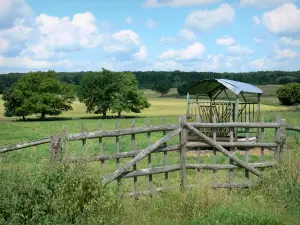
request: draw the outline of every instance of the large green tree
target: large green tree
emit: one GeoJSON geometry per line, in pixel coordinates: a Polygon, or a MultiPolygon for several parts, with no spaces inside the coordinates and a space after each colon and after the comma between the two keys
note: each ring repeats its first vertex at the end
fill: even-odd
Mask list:
{"type": "Polygon", "coordinates": [[[172,86],[172,83],[168,75],[163,74],[158,78],[160,79],[157,79],[152,87],[152,90],[156,92],[161,94],[162,97],[167,94],[170,90],[172,86]]]}
{"type": "Polygon", "coordinates": [[[118,79],[117,81],[119,86],[117,87],[119,88],[117,92],[114,96],[111,102],[111,107],[110,107],[113,113],[117,112],[118,113],[118,117],[120,117],[122,111],[129,112],[140,113],[142,109],[148,108],[151,106],[150,105],[143,93],[138,90],[138,82],[136,78],[133,73],[127,72],[123,72],[125,73],[119,73],[118,79]]]}
{"type": "Polygon", "coordinates": [[[45,119],[45,115],[60,115],[63,111],[67,111],[72,109],[71,105],[74,99],[74,95],[73,88],[66,84],[61,83],[54,71],[42,72],[38,72],[32,72],[28,73],[20,78],[15,85],[4,93],[3,96],[5,111],[5,116],[9,117],[14,116],[22,116],[24,120],[26,116],[34,114],[41,114],[41,119],[45,119]]]}
{"type": "Polygon", "coordinates": [[[117,112],[120,117],[122,111],[139,113],[142,109],[147,108],[150,106],[143,94],[138,91],[138,83],[135,77],[132,73],[118,73],[103,69],[103,72],[91,72],[84,77],[79,88],[78,93],[79,100],[85,104],[88,112],[98,114],[102,114],[105,118],[109,109],[114,113],[117,112]]]}
{"type": "Polygon", "coordinates": [[[300,104],[300,83],[289,83],[291,84],[286,84],[281,87],[277,90],[277,95],[280,102],[284,105],[291,105],[300,104]]]}

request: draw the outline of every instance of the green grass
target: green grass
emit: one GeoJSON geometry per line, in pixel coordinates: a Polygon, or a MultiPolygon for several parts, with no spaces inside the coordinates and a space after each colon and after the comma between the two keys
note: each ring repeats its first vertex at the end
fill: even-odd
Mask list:
{"type": "MultiPolygon", "coordinates": [[[[211,184],[213,175],[212,171],[201,171],[201,188],[182,191],[171,191],[166,194],[155,196],[151,198],[145,197],[138,200],[130,199],[120,199],[114,194],[115,184],[109,186],[104,189],[99,183],[101,175],[112,172],[116,169],[116,160],[105,161],[105,168],[101,169],[100,162],[74,164],[70,167],[61,165],[49,165],[49,145],[43,145],[17,151],[0,154],[0,175],[1,179],[0,194],[3,201],[0,202],[0,224],[141,224],[176,224],[180,225],[189,224],[297,224],[300,220],[300,183],[299,146],[300,142],[299,133],[293,132],[288,132],[289,139],[287,148],[291,151],[285,153],[283,162],[278,168],[266,170],[264,181],[259,187],[249,190],[240,191],[236,190],[213,190],[206,187],[211,184]]],[[[69,133],[80,132],[82,123],[87,131],[96,131],[100,122],[104,130],[114,129],[116,125],[116,119],[101,119],[85,113],[84,105],[78,102],[74,102],[74,110],[61,115],[59,119],[55,118],[45,121],[14,121],[3,117],[3,109],[0,101],[0,146],[14,144],[24,141],[37,139],[61,133],[65,124],[69,133]]],[[[163,98],[151,91],[144,90],[153,106],[135,118],[136,127],[146,126],[146,117],[150,117],[151,124],[161,124],[162,116],[166,116],[166,124],[174,124],[179,122],[179,115],[185,114],[186,102],[185,98],[173,98],[176,93],[174,89],[167,97],[163,98]]],[[[300,113],[293,108],[263,104],[262,113],[268,122],[274,121],[277,114],[289,124],[300,125],[300,113]]],[[[75,156],[86,157],[99,154],[99,146],[98,139],[87,140],[87,150],[84,154],[81,149],[81,141],[69,142],[69,153],[63,157],[75,156]]],[[[103,138],[105,155],[115,153],[115,138],[103,138]]],[[[122,153],[131,150],[131,137],[120,137],[120,149],[122,153]]],[[[137,148],[141,149],[147,146],[147,136],[143,134],[136,135],[137,148]]],[[[152,166],[162,166],[164,161],[163,154],[157,153],[152,155],[152,166]]],[[[164,174],[153,175],[153,187],[164,187],[164,174]]],[[[169,185],[178,185],[180,181],[180,172],[169,173],[169,185]]],[[[197,184],[197,170],[187,170],[188,184],[197,184]]],[[[216,182],[228,182],[228,171],[216,171],[216,182]]],[[[122,181],[121,191],[132,191],[134,186],[131,178],[122,181]]],[[[148,190],[148,177],[138,177],[138,190],[148,190]]],[[[132,118],[118,119],[118,128],[127,128],[131,126],[132,118]]],[[[168,153],[168,161],[170,165],[179,163],[179,156],[178,152],[168,153]]],[[[266,99],[275,99],[273,95],[276,86],[264,87],[267,94],[266,99]]],[[[274,139],[274,129],[265,129],[265,140],[274,139]]],[[[201,163],[213,163],[212,154],[201,156],[201,163]]],[[[244,170],[236,171],[235,182],[243,182],[244,170]]],[[[154,142],[163,136],[162,132],[151,133],[151,141],[154,142]]],[[[187,154],[187,163],[197,163],[195,154],[187,154]]],[[[217,153],[217,163],[227,163],[229,159],[217,153]]],[[[138,169],[147,168],[147,158],[138,163],[138,169]]],[[[259,156],[251,156],[250,161],[255,162],[259,161],[259,156]]],[[[177,137],[167,143],[169,145],[178,143],[177,137]]],[[[273,160],[273,155],[266,155],[266,160],[273,160]]],[[[239,159],[244,159],[245,155],[237,153],[239,159]]],[[[122,166],[129,160],[121,160],[122,166]]],[[[256,179],[251,175],[250,179],[256,179]]]]}

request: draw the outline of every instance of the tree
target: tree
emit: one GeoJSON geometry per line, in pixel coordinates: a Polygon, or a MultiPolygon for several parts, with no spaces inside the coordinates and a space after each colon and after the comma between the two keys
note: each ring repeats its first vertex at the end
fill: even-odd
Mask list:
{"type": "Polygon", "coordinates": [[[113,72],[103,69],[103,72],[91,72],[84,77],[79,88],[78,93],[79,100],[85,104],[87,109],[85,110],[88,112],[98,114],[102,114],[105,118],[110,107],[110,103],[117,92],[119,88],[118,82],[116,82],[118,78],[117,73],[113,72]]]}
{"type": "Polygon", "coordinates": [[[11,117],[12,116],[22,116],[24,121],[26,115],[39,114],[41,115],[41,119],[45,119],[45,115],[60,115],[63,111],[67,111],[72,109],[71,105],[74,99],[74,93],[69,85],[60,82],[54,71],[42,72],[31,72],[21,77],[13,87],[5,92],[3,96],[5,111],[5,116],[11,117]]]}
{"type": "Polygon", "coordinates": [[[122,111],[130,112],[128,111],[139,113],[143,109],[150,106],[143,94],[138,91],[138,83],[135,77],[132,73],[119,73],[113,72],[103,69],[103,72],[92,72],[85,76],[82,81],[79,89],[78,94],[80,101],[84,102],[87,108],[87,111],[95,114],[102,113],[105,118],[109,109],[114,113],[117,112],[120,117],[122,111]]]}
{"type": "Polygon", "coordinates": [[[124,111],[129,112],[140,113],[144,108],[148,108],[151,106],[150,105],[146,98],[142,93],[138,91],[138,82],[136,78],[133,73],[127,72],[123,72],[125,73],[120,73],[118,77],[119,89],[118,91],[113,98],[111,103],[111,107],[110,107],[113,113],[117,112],[119,117],[121,116],[121,112],[124,111]]]}
{"type": "Polygon", "coordinates": [[[300,83],[292,83],[284,85],[277,90],[277,95],[280,102],[284,105],[289,105],[300,104],[300,83]]]}
{"type": "Polygon", "coordinates": [[[172,86],[172,82],[170,81],[168,76],[167,75],[163,75],[158,79],[157,79],[152,87],[152,90],[156,92],[161,94],[162,97],[167,94],[170,90],[172,86]]]}

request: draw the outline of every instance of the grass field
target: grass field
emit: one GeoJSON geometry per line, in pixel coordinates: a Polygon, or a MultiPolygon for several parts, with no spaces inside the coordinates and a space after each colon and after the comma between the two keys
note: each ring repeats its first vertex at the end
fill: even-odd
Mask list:
{"type": "MultiPolygon", "coordinates": [[[[300,208],[300,147],[300,135],[295,132],[288,132],[288,143],[287,147],[290,151],[284,154],[283,163],[277,168],[266,171],[264,181],[259,187],[242,191],[214,190],[204,187],[200,189],[172,192],[159,196],[142,198],[137,201],[133,199],[119,199],[110,187],[102,187],[99,182],[101,174],[115,171],[115,161],[107,161],[106,168],[101,171],[99,162],[80,164],[67,168],[63,165],[49,166],[49,145],[43,145],[0,155],[0,194],[2,198],[0,205],[0,224],[134,224],[176,224],[180,225],[205,224],[299,224],[300,218],[299,212],[300,208]]],[[[104,130],[116,128],[116,119],[102,119],[96,115],[86,114],[84,105],[78,102],[74,102],[74,110],[63,114],[56,118],[50,118],[46,121],[32,120],[15,122],[16,118],[3,118],[3,103],[0,99],[0,146],[14,144],[23,141],[37,139],[61,133],[65,124],[69,133],[76,133],[81,131],[82,124],[89,131],[96,131],[100,122],[104,130]]],[[[177,97],[176,90],[172,89],[166,97],[162,98],[158,94],[148,90],[143,90],[152,106],[138,115],[128,113],[123,115],[138,116],[135,120],[136,127],[145,126],[147,116],[152,124],[161,124],[162,116],[166,116],[166,123],[179,123],[179,115],[184,115],[186,111],[186,99],[177,97]]],[[[267,121],[275,121],[276,115],[280,115],[289,125],[300,125],[300,111],[292,107],[284,107],[279,105],[274,94],[278,86],[262,86],[265,95],[262,99],[262,113],[267,121]]],[[[98,154],[99,150],[98,140],[88,140],[87,152],[83,154],[81,150],[81,141],[69,142],[70,155],[85,157],[98,154]]],[[[115,138],[105,138],[104,143],[105,154],[115,153],[115,138]]],[[[130,151],[130,137],[121,137],[120,142],[121,152],[130,151]]],[[[142,134],[136,136],[138,150],[147,146],[147,136],[142,134]]],[[[153,177],[154,187],[160,187],[164,186],[164,174],[160,174],[153,177]]],[[[127,128],[131,126],[133,118],[118,119],[119,128],[127,128]]],[[[153,166],[161,166],[163,162],[163,155],[154,154],[152,160],[153,166]]],[[[210,183],[212,175],[212,171],[203,171],[201,178],[203,183],[210,183]]],[[[169,184],[179,184],[179,173],[169,173],[169,184]]],[[[178,152],[168,154],[170,164],[178,163],[179,159],[178,152]]],[[[123,185],[124,190],[132,190],[132,179],[127,179],[123,185]]],[[[220,181],[228,180],[228,174],[218,171],[217,176],[220,181]]],[[[147,176],[146,179],[139,179],[138,188],[147,188],[147,176]]],[[[202,156],[202,163],[212,163],[212,155],[202,156]]],[[[157,132],[151,136],[152,142],[162,137],[163,133],[157,132]]],[[[189,171],[188,176],[188,183],[195,183],[193,171],[189,171]]],[[[266,130],[265,140],[274,137],[274,131],[266,130]]],[[[196,157],[190,154],[187,158],[189,163],[196,163],[196,157]]],[[[218,154],[218,163],[223,163],[228,159],[218,154]]],[[[138,166],[139,169],[147,167],[147,163],[144,159],[138,166]]],[[[240,171],[236,178],[241,180],[245,171],[240,171]]],[[[250,157],[250,161],[256,162],[260,157],[250,157]]],[[[167,142],[173,144],[177,143],[178,139],[167,142]]],[[[266,159],[272,159],[271,155],[266,155],[266,159]]],[[[244,159],[243,155],[237,154],[239,158],[244,159]]],[[[121,164],[127,162],[122,160],[121,164]]]]}

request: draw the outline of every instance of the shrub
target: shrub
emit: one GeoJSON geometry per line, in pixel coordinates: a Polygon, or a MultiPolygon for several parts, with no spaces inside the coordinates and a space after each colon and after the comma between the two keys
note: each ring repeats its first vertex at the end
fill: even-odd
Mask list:
{"type": "Polygon", "coordinates": [[[1,170],[1,177],[0,192],[1,196],[0,211],[0,224],[115,224],[120,222],[119,217],[122,213],[122,205],[119,200],[111,190],[102,186],[99,177],[88,171],[85,166],[77,165],[73,168],[68,168],[62,165],[54,167],[47,167],[39,172],[30,173],[17,169],[10,171],[1,170]]]}
{"type": "Polygon", "coordinates": [[[284,85],[277,90],[277,95],[280,102],[284,105],[292,105],[299,104],[300,102],[300,83],[292,83],[284,85]]]}

